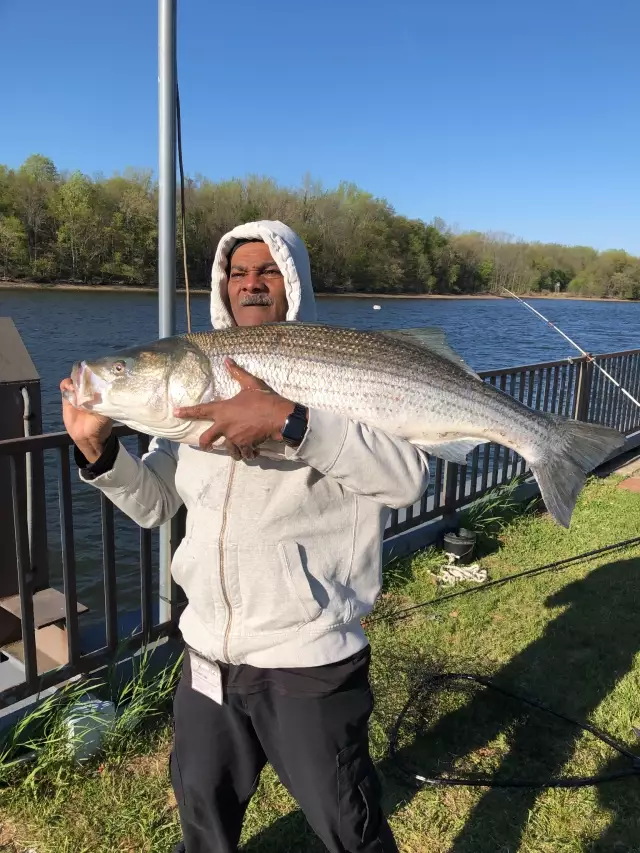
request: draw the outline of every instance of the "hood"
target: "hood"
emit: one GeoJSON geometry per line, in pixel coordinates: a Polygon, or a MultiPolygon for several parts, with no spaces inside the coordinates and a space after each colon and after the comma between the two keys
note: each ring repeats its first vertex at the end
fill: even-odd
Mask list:
{"type": "Polygon", "coordinates": [[[266,243],[284,278],[288,307],[286,320],[312,322],[316,321],[316,309],[307,250],[301,238],[286,225],[278,221],[259,221],[240,225],[224,235],[218,244],[212,270],[211,318],[213,327],[217,329],[230,327],[236,325],[226,306],[224,298],[227,286],[227,263],[229,253],[238,240],[251,239],[261,239],[266,243]]]}

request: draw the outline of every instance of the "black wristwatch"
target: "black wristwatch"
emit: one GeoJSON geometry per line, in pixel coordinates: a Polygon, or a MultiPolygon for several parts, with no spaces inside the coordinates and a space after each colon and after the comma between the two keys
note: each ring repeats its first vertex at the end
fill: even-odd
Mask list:
{"type": "Polygon", "coordinates": [[[308,420],[308,409],[300,404],[295,404],[293,412],[287,418],[281,432],[284,442],[290,447],[295,448],[299,446],[304,438],[307,430],[308,420]]]}

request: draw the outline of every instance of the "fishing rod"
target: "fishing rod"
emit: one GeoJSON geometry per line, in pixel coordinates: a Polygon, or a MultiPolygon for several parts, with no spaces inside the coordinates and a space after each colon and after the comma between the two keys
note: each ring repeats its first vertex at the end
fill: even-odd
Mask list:
{"type": "Polygon", "coordinates": [[[532,312],[543,321],[551,328],[557,332],[569,343],[576,349],[606,377],[628,398],[640,409],[640,402],[628,391],[608,372],[596,361],[592,355],[587,352],[565,333],[560,328],[527,302],[503,286],[503,290],[532,312]]]}

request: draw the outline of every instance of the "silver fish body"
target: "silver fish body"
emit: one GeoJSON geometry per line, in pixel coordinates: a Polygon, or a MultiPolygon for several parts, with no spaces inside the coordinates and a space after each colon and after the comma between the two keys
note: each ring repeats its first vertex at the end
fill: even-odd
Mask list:
{"type": "Polygon", "coordinates": [[[548,509],[566,527],[586,474],[622,445],[625,437],[611,429],[563,419],[531,410],[510,396],[481,381],[447,345],[440,330],[416,330],[390,333],[358,331],[314,324],[284,323],[198,333],[165,339],[98,360],[76,365],[72,373],[77,404],[121,421],[151,435],[194,444],[210,422],[180,420],[173,415],[173,407],[229,398],[239,391],[224,363],[229,357],[285,397],[313,408],[336,412],[399,437],[451,461],[464,462],[468,452],[479,443],[490,441],[512,448],[529,462],[536,476],[548,509]]]}

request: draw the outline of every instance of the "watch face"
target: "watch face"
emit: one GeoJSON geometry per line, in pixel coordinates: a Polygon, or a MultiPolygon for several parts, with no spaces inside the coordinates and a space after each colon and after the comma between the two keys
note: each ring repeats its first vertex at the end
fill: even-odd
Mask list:
{"type": "Polygon", "coordinates": [[[305,435],[307,429],[306,410],[302,407],[296,406],[293,413],[288,417],[282,432],[283,439],[288,443],[295,444],[300,444],[305,435]]]}
{"type": "Polygon", "coordinates": [[[301,441],[306,429],[306,422],[302,419],[296,416],[293,416],[288,419],[283,432],[283,437],[287,440],[295,442],[301,441]]]}

